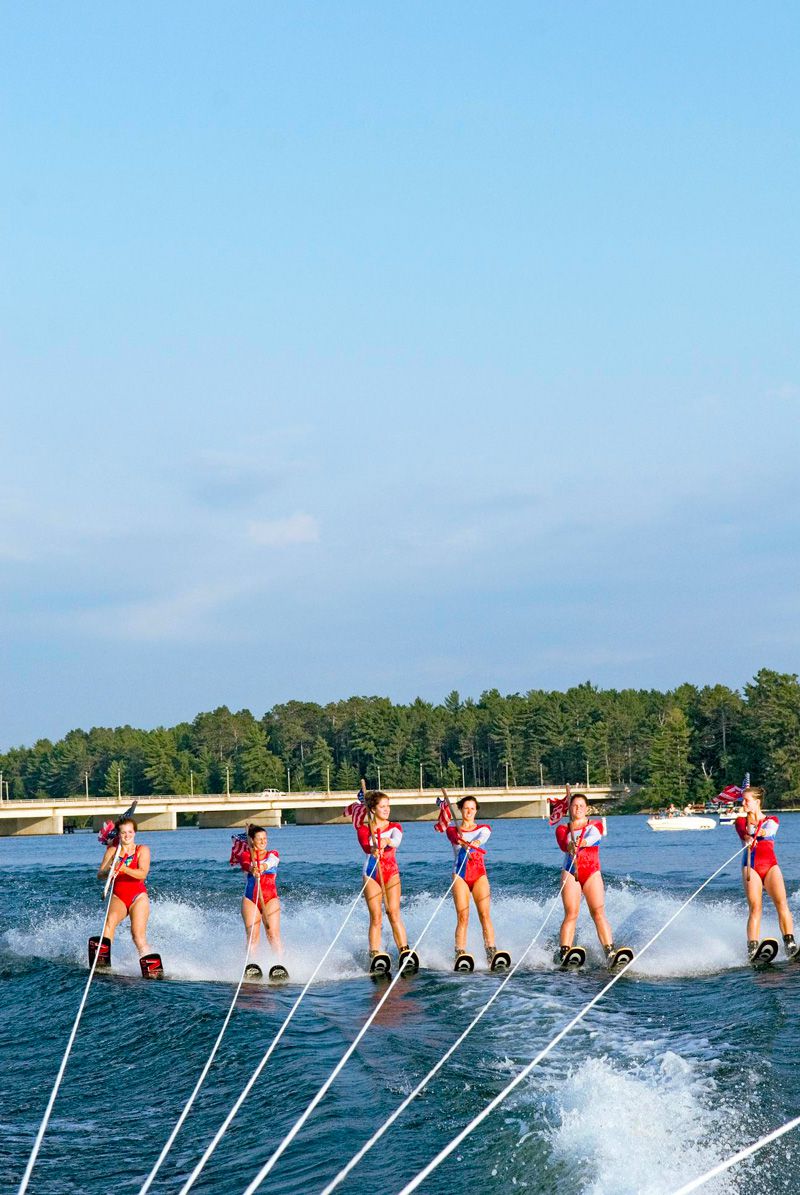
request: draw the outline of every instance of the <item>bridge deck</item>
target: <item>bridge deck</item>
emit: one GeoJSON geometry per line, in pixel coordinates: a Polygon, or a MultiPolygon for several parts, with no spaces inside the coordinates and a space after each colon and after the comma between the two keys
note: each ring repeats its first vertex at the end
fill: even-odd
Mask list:
{"type": "MultiPolygon", "coordinates": [[[[201,828],[241,827],[254,820],[273,826],[280,825],[284,811],[294,811],[297,824],[334,824],[347,822],[341,810],[354,798],[352,793],[308,791],[292,793],[265,790],[257,793],[148,795],[137,799],[136,818],[143,831],[176,829],[178,814],[198,813],[201,828]]],[[[65,816],[69,819],[91,817],[98,826],[103,820],[115,817],[128,808],[134,798],[129,795],[119,798],[78,796],[54,799],[46,798],[0,802],[0,836],[62,833],[65,816]]],[[[547,814],[547,797],[563,796],[563,786],[523,787],[467,789],[479,798],[482,816],[488,819],[541,817],[547,814]]],[[[387,790],[396,818],[401,821],[434,820],[438,814],[435,801],[441,790],[387,790]]],[[[573,790],[585,792],[591,801],[618,800],[630,790],[625,786],[576,786],[573,790]]],[[[450,794],[454,801],[466,794],[460,790],[452,790],[450,794]]]]}

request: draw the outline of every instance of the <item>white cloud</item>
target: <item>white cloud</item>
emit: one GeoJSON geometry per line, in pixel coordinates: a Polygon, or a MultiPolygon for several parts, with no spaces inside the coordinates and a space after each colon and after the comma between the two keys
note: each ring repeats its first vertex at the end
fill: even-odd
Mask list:
{"type": "Polygon", "coordinates": [[[204,639],[209,635],[211,618],[219,608],[240,596],[248,587],[225,583],[196,586],[166,595],[86,610],[62,616],[60,622],[94,637],[141,642],[182,642],[204,639]]]}
{"type": "Polygon", "coordinates": [[[281,547],[297,544],[319,542],[319,525],[312,515],[297,513],[286,518],[270,520],[251,520],[247,527],[247,537],[260,546],[267,547],[281,547]]]}

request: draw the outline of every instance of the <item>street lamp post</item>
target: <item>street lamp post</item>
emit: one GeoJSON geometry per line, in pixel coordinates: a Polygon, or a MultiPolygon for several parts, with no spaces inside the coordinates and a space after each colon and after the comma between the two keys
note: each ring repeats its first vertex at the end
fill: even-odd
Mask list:
{"type": "Polygon", "coordinates": [[[193,796],[194,794],[194,790],[193,771],[190,770],[190,795],[193,796]]]}
{"type": "Polygon", "coordinates": [[[327,786],[327,792],[329,796],[331,791],[330,786],[330,766],[328,765],[326,766],[327,786]]]}
{"type": "Polygon", "coordinates": [[[85,787],[85,794],[87,801],[89,797],[89,776],[88,771],[84,771],[85,787]]]}
{"type": "Polygon", "coordinates": [[[287,793],[291,794],[291,775],[290,768],[287,767],[287,793]]]}
{"type": "Polygon", "coordinates": [[[117,777],[118,785],[117,783],[118,791],[118,799],[121,800],[121,769],[119,765],[117,768],[117,777]]]}
{"type": "Polygon", "coordinates": [[[462,762],[461,768],[462,774],[462,790],[465,790],[466,786],[465,781],[465,766],[462,762]]]}
{"type": "Polygon", "coordinates": [[[590,786],[589,773],[589,763],[588,758],[585,760],[586,772],[586,784],[587,790],[590,786]]]}
{"type": "Polygon", "coordinates": [[[226,795],[230,797],[230,768],[226,764],[226,795]]]}
{"type": "Polygon", "coordinates": [[[419,791],[422,792],[423,790],[423,765],[420,761],[419,768],[419,791]]]}

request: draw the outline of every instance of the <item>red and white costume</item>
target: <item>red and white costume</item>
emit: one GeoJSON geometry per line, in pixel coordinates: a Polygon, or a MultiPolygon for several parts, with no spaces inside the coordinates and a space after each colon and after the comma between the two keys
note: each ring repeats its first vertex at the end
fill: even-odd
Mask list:
{"type": "Polygon", "coordinates": [[[453,874],[465,881],[471,891],[479,878],[486,875],[484,846],[491,834],[491,829],[488,825],[482,824],[469,831],[450,824],[446,830],[446,834],[453,847],[454,863],[453,874]],[[465,847],[465,842],[470,845],[465,847]]]}
{"type": "Polygon", "coordinates": [[[600,870],[599,845],[604,833],[602,821],[588,821],[581,830],[572,832],[568,823],[558,825],[555,832],[558,845],[564,853],[562,869],[574,876],[582,887],[589,877],[600,870]],[[574,856],[568,849],[571,843],[575,848],[574,856]]]}
{"type": "Polygon", "coordinates": [[[778,864],[773,841],[779,826],[779,819],[773,815],[763,817],[755,824],[749,822],[746,816],[738,817],[733,825],[745,846],[742,857],[742,867],[745,868],[749,865],[759,876],[763,882],[770,869],[778,864]]]}
{"type": "Polygon", "coordinates": [[[259,905],[259,898],[256,888],[256,878],[251,872],[251,867],[256,863],[261,894],[261,899],[265,903],[277,898],[276,875],[279,862],[279,852],[268,849],[264,851],[255,851],[255,858],[249,847],[244,847],[237,857],[242,870],[248,873],[244,896],[255,904],[259,905]]]}
{"type": "Polygon", "coordinates": [[[400,824],[390,822],[383,830],[376,827],[372,832],[366,821],[355,828],[359,843],[368,857],[365,862],[363,875],[380,883],[381,875],[384,883],[399,873],[396,857],[396,852],[402,840],[403,834],[400,824]],[[378,861],[372,853],[375,848],[380,852],[380,876],[378,874],[378,861]]]}
{"type": "MultiPolygon", "coordinates": [[[[147,891],[145,881],[125,874],[118,874],[114,881],[112,891],[114,896],[121,900],[129,912],[134,902],[147,891]]],[[[141,848],[137,844],[132,854],[120,857],[117,867],[125,866],[137,869],[140,867],[139,860],[139,852],[141,848]]]]}

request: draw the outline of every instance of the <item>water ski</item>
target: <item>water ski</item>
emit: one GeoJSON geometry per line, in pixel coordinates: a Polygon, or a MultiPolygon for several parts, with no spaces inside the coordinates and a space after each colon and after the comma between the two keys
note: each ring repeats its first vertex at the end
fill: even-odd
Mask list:
{"type": "Polygon", "coordinates": [[[388,954],[384,952],[380,952],[370,957],[369,972],[371,976],[388,976],[391,971],[391,960],[388,954]]]}
{"type": "Polygon", "coordinates": [[[502,950],[496,950],[493,955],[490,961],[490,971],[505,971],[511,966],[511,957],[509,952],[502,950]]]}
{"type": "Polygon", "coordinates": [[[263,979],[263,972],[260,966],[256,963],[248,963],[245,968],[244,975],[245,979],[255,981],[263,979]]]}
{"type": "Polygon", "coordinates": [[[559,949],[559,956],[557,960],[559,968],[564,971],[577,970],[584,966],[586,961],[586,950],[581,946],[577,946],[573,945],[562,952],[559,949]]]}
{"type": "Polygon", "coordinates": [[[268,976],[270,983],[279,983],[287,981],[289,978],[289,973],[286,967],[281,964],[276,964],[269,968],[268,976]]]}
{"type": "Polygon", "coordinates": [[[607,956],[606,963],[608,970],[612,971],[617,970],[630,963],[634,959],[634,954],[631,948],[625,947],[617,947],[607,956]]]}
{"type": "Polygon", "coordinates": [[[399,952],[398,961],[398,967],[403,969],[403,974],[414,974],[419,971],[420,961],[416,951],[405,949],[399,952]]]}
{"type": "Polygon", "coordinates": [[[107,937],[91,936],[88,941],[88,957],[90,969],[97,955],[97,959],[96,970],[105,970],[110,969],[111,963],[111,940],[107,937]]]}
{"type": "Polygon", "coordinates": [[[142,977],[150,979],[158,979],[164,977],[164,972],[162,960],[159,953],[154,952],[140,957],[140,965],[142,977]]]}
{"type": "Polygon", "coordinates": [[[453,968],[455,972],[466,973],[470,973],[474,971],[474,957],[465,951],[456,956],[453,968]]]}
{"type": "Polygon", "coordinates": [[[776,939],[772,938],[765,938],[760,941],[750,957],[750,963],[755,968],[767,967],[774,961],[777,956],[779,947],[776,939]]]}

